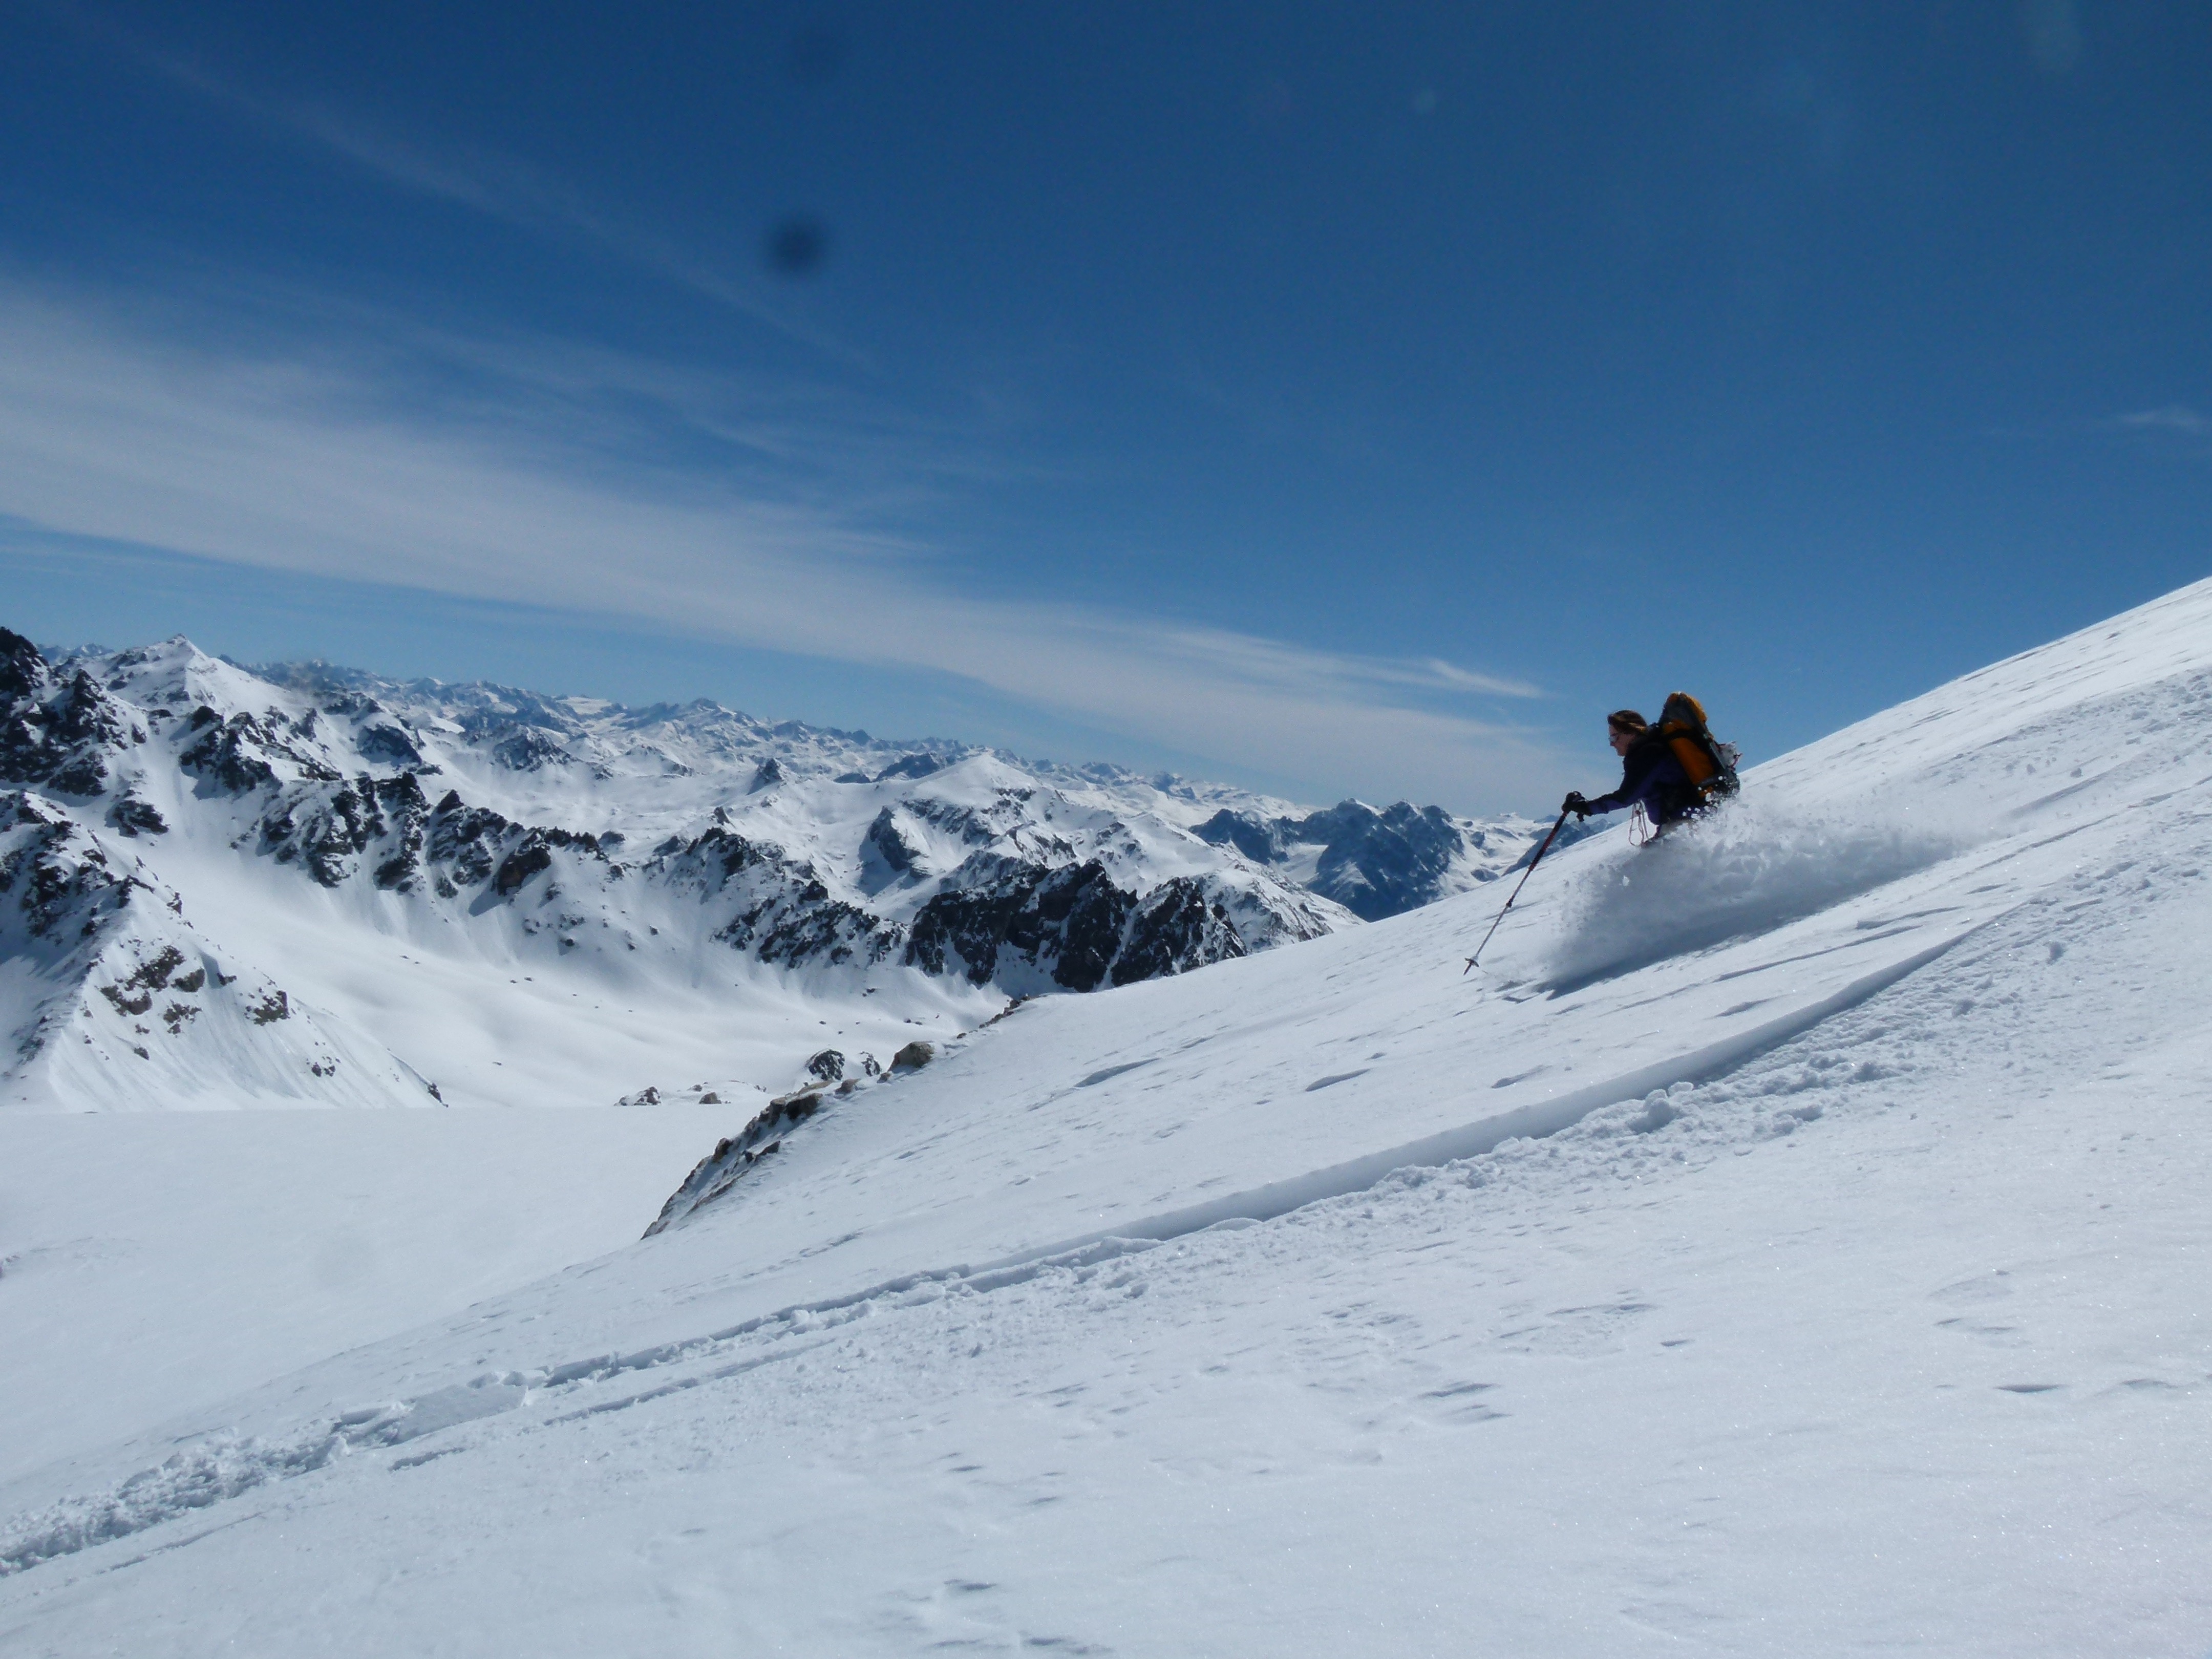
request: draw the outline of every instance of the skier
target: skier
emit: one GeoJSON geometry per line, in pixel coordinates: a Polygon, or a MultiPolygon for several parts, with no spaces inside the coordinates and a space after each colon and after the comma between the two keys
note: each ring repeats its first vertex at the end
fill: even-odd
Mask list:
{"type": "Polygon", "coordinates": [[[1568,794],[1561,811],[1575,813],[1579,819],[1625,808],[1642,807],[1656,833],[1692,815],[1705,804],[1704,793],[1692,781],[1667,738],[1653,730],[1638,710],[1621,709],[1607,717],[1610,744],[1624,763],[1621,783],[1613,793],[1589,800],[1578,792],[1568,794]]]}

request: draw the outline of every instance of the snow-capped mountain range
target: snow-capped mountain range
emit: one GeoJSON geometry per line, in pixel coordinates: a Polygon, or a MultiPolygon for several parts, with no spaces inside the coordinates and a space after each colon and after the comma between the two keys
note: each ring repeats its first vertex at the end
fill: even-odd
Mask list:
{"type": "Polygon", "coordinates": [[[684,1026],[684,1068],[742,1088],[787,1082],[830,1023],[847,1048],[888,1056],[915,1024],[969,1025],[1014,997],[1147,980],[1374,921],[1487,882],[1523,854],[1537,825],[1349,801],[1318,812],[1235,789],[1109,768],[1036,764],[975,745],[764,722],[706,702],[639,708],[478,684],[401,683],[318,663],[250,669],[204,654],[181,636],[144,649],[45,655],[20,635],[0,634],[0,1028],[10,1042],[0,1096],[9,1104],[138,1108],[221,1097],[354,1103],[545,1097],[549,1089],[632,1097],[678,1086],[634,1050],[665,1051],[654,1019],[684,1026]],[[514,1002],[562,1026],[562,1060],[545,1067],[457,1051],[451,992],[471,981],[477,1024],[515,1030],[514,1002]],[[397,997],[362,965],[378,960],[428,994],[397,997]],[[574,1041],[592,1024],[624,1028],[609,1044],[574,1041]]]}

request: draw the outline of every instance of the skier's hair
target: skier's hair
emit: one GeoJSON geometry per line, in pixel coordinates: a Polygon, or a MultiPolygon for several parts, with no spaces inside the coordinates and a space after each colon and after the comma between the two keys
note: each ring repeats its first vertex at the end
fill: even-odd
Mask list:
{"type": "Polygon", "coordinates": [[[1638,711],[1632,709],[1620,709],[1607,715],[1607,724],[1610,730],[1632,735],[1639,735],[1648,730],[1648,722],[1638,711]]]}

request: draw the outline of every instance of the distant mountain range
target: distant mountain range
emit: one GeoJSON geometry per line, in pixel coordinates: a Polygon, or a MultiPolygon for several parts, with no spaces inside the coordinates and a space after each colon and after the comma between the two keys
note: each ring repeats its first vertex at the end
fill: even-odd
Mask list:
{"type": "Polygon", "coordinates": [[[1323,811],[1174,776],[1033,763],[973,744],[765,722],[707,702],[637,708],[483,684],[403,683],[317,662],[248,668],[206,655],[180,636],[143,649],[46,655],[19,635],[0,629],[0,1026],[11,1037],[3,1099],[88,1105],[156,1104],[236,1093],[342,1102],[424,1097],[434,1074],[399,1032],[369,1033],[376,971],[341,972],[349,953],[535,987],[589,981],[605,1002],[640,974],[720,1000],[781,978],[839,1006],[884,993],[917,1024],[916,981],[941,981],[929,1018],[984,999],[1128,984],[1382,918],[1490,880],[1522,854],[1539,827],[1524,819],[1463,820],[1437,808],[1343,802],[1323,811]],[[306,962],[307,997],[253,942],[281,934],[272,956],[306,962]]]}

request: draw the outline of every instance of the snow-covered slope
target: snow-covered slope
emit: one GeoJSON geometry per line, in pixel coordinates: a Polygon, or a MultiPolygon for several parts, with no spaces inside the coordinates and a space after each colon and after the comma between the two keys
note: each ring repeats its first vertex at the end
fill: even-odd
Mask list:
{"type": "Polygon", "coordinates": [[[1097,996],[1032,1001],[897,1076],[820,1095],[658,1236],[220,1401],[179,1398],[169,1420],[102,1415],[96,1376],[0,1478],[0,1634],[26,1652],[729,1651],[902,1654],[944,1645],[1103,1652],[2200,1654],[2212,1632],[2212,1317],[2203,1296],[2211,1090],[2212,859],[2212,582],[1959,682],[1752,773],[1741,804],[1647,851],[1604,833],[1547,860],[1495,946],[1495,976],[1459,972],[1489,908],[1479,896],[1097,996]]]}
{"type": "Polygon", "coordinates": [[[1532,826],[1351,802],[1317,814],[1236,791],[1100,768],[1032,767],[999,752],[937,741],[907,746],[788,723],[773,726],[706,702],[639,710],[489,686],[393,683],[316,663],[249,672],[175,639],[150,648],[46,660],[25,639],[0,635],[0,1013],[12,1050],[0,1101],[76,1109],[295,1101],[335,1104],[602,1100],[677,1089],[681,1077],[736,1081],[751,1093],[783,1085],[831,1032],[859,1054],[896,1047],[915,1024],[960,1029],[1018,994],[1128,983],[1326,933],[1488,881],[1518,855],[1532,826]],[[1248,855],[1243,826],[1265,823],[1266,844],[1248,855]]]}

